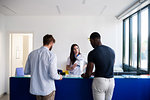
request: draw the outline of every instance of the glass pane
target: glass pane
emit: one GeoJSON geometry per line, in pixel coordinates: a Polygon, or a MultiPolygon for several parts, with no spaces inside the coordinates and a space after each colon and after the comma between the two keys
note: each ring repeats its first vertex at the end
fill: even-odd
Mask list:
{"type": "Polygon", "coordinates": [[[145,70],[148,70],[147,66],[148,68],[148,8],[147,8],[141,11],[141,68],[145,70]]]}
{"type": "Polygon", "coordinates": [[[128,18],[125,22],[125,64],[129,65],[129,20],[128,18]]]}
{"type": "Polygon", "coordinates": [[[132,66],[136,68],[137,68],[137,14],[135,14],[134,16],[133,14],[132,21],[132,66]]]}

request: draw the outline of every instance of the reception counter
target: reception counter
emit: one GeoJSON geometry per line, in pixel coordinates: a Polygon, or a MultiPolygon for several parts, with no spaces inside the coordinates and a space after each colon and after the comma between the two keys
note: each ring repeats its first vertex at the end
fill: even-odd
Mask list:
{"type": "MultiPolygon", "coordinates": [[[[115,87],[113,96],[112,100],[150,100],[150,79],[149,77],[133,76],[129,76],[125,75],[127,76],[115,76],[115,87]]],[[[62,81],[58,80],[55,81],[56,85],[56,93],[55,100],[93,100],[91,87],[93,78],[88,79],[84,79],[80,77],[71,77],[65,76],[62,81]]],[[[36,100],[34,96],[29,93],[30,77],[10,77],[10,100],[36,100]]]]}

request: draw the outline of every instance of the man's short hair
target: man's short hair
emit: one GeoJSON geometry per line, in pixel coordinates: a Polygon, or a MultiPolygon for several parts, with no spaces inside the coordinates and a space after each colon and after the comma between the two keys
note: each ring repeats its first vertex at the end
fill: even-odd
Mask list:
{"type": "Polygon", "coordinates": [[[53,36],[49,34],[46,34],[43,38],[43,45],[49,45],[50,41],[51,42],[55,43],[55,40],[53,36]]]}
{"type": "Polygon", "coordinates": [[[100,39],[101,37],[99,33],[98,32],[94,32],[90,35],[90,39],[100,39]]]}

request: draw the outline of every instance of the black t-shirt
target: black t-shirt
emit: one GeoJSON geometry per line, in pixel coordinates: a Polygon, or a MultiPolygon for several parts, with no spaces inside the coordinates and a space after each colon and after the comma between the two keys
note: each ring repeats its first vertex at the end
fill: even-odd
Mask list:
{"type": "Polygon", "coordinates": [[[89,52],[88,57],[88,62],[93,62],[95,65],[95,77],[96,77],[112,78],[113,76],[113,70],[115,59],[115,54],[113,50],[109,47],[103,45],[96,47],[96,48],[89,52]]]}

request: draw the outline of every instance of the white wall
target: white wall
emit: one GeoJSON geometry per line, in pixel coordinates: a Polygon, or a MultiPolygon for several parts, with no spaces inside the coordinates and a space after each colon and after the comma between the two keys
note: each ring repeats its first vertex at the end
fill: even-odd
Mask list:
{"type": "Polygon", "coordinates": [[[6,79],[7,81],[6,76],[6,67],[9,67],[7,66],[6,65],[6,55],[5,57],[6,51],[6,41],[5,26],[5,16],[4,16],[0,14],[0,95],[1,95],[6,92],[6,79]]]}
{"type": "Polygon", "coordinates": [[[14,32],[29,32],[34,33],[33,38],[34,36],[34,49],[36,49],[42,46],[42,39],[45,34],[48,33],[52,34],[55,38],[56,42],[53,48],[53,52],[55,52],[58,58],[58,68],[60,68],[65,69],[65,65],[67,57],[68,57],[70,52],[70,48],[73,43],[77,43],[81,49],[81,53],[85,54],[86,56],[91,49],[92,51],[92,48],[89,41],[88,42],[88,38],[93,31],[98,31],[101,35],[102,39],[102,43],[111,47],[115,50],[116,54],[116,61],[115,65],[120,65],[122,61],[122,27],[121,22],[116,19],[114,18],[116,17],[102,16],[96,16],[98,17],[90,16],[8,16],[6,21],[6,30],[8,34],[14,32]]]}

